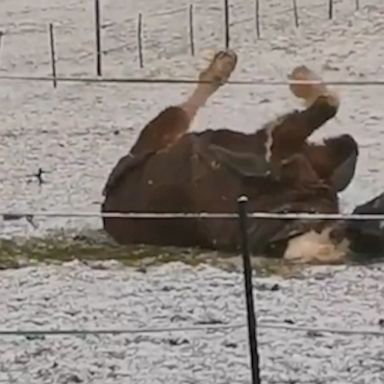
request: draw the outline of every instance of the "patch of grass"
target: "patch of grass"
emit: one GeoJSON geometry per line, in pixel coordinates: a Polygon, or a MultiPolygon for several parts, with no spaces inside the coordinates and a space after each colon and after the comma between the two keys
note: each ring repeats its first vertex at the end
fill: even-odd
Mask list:
{"type": "Polygon", "coordinates": [[[19,266],[21,260],[33,260],[39,262],[63,262],[75,260],[88,261],[113,260],[117,260],[129,265],[134,265],[143,260],[148,260],[155,259],[161,262],[180,260],[180,255],[184,258],[193,258],[195,252],[192,250],[188,250],[181,253],[179,249],[168,247],[140,246],[123,246],[99,242],[89,241],[83,238],[64,238],[60,236],[50,236],[43,238],[31,238],[23,240],[0,240],[0,267],[19,266]]]}
{"type": "MultiPolygon", "coordinates": [[[[54,232],[44,237],[25,238],[9,240],[0,240],[0,269],[17,268],[27,265],[39,263],[61,263],[76,260],[84,262],[91,262],[113,260],[120,262],[125,265],[142,269],[148,267],[176,261],[185,263],[194,266],[204,263],[230,271],[242,271],[242,260],[240,256],[231,254],[194,248],[163,247],[146,245],[139,245],[121,246],[110,240],[103,232],[94,231],[90,233],[72,235],[68,233],[54,232]]],[[[267,276],[278,274],[288,277],[296,274],[299,268],[288,265],[282,260],[257,257],[252,259],[252,266],[259,276],[267,276]]]]}

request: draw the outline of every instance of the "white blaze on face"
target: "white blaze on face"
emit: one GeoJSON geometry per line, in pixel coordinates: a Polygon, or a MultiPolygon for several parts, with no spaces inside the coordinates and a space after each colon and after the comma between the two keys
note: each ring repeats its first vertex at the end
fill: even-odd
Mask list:
{"type": "Polygon", "coordinates": [[[348,245],[348,241],[344,240],[337,245],[332,242],[329,236],[331,230],[329,227],[324,229],[321,233],[318,233],[313,230],[296,237],[290,240],[284,255],[284,259],[296,263],[336,263],[344,261],[348,245]]]}

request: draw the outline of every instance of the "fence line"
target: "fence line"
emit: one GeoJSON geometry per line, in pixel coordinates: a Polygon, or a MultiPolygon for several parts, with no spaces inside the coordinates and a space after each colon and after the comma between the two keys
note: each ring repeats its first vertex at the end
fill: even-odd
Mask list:
{"type": "MultiPolygon", "coordinates": [[[[164,16],[171,16],[180,13],[188,12],[188,7],[184,6],[184,7],[177,8],[164,11],[145,13],[145,17],[148,19],[160,19],[164,16]]],[[[291,6],[284,9],[269,11],[263,14],[261,12],[259,17],[267,19],[272,18],[275,16],[283,15],[293,11],[293,7],[291,6]]],[[[136,15],[117,22],[108,21],[100,25],[101,29],[108,28],[114,26],[121,26],[136,21],[136,15]]],[[[16,25],[9,28],[5,28],[4,35],[15,35],[32,34],[30,29],[19,32],[17,23],[16,25]]],[[[327,9],[327,5],[322,3],[311,5],[301,5],[298,7],[300,11],[307,11],[322,8],[327,9]]],[[[45,22],[28,22],[27,27],[35,27],[40,29],[32,32],[33,33],[45,33],[45,22]]],[[[59,24],[54,26],[59,30],[69,30],[73,31],[79,29],[79,26],[59,24]]],[[[236,20],[229,26],[255,20],[255,17],[251,17],[241,20],[236,20]]],[[[206,8],[199,6],[194,7],[198,12],[202,12],[206,11],[206,8]]],[[[343,0],[334,0],[334,4],[342,4],[343,0]]],[[[217,8],[217,14],[221,12],[221,8],[217,8]]],[[[359,0],[355,0],[356,4],[356,11],[359,0]]],[[[60,22],[59,18],[56,22],[60,22]]],[[[358,7],[361,11],[361,6],[358,7]]]]}
{"type": "MultiPolygon", "coordinates": [[[[199,325],[182,327],[154,328],[132,328],[110,329],[87,329],[83,330],[79,329],[55,330],[0,330],[0,336],[41,336],[48,335],[52,336],[69,335],[103,335],[110,334],[114,335],[129,334],[161,333],[174,332],[189,332],[217,330],[224,330],[245,328],[247,325],[244,323],[236,323],[234,324],[223,324],[199,325]]],[[[298,326],[282,323],[277,323],[259,322],[257,328],[262,329],[285,330],[295,332],[305,332],[315,336],[323,333],[344,335],[347,336],[369,336],[384,337],[384,331],[367,328],[361,329],[334,328],[320,327],[298,326]]]]}
{"type": "MultiPolygon", "coordinates": [[[[110,218],[143,219],[177,219],[184,218],[207,219],[238,219],[238,213],[210,213],[206,212],[194,213],[150,213],[132,212],[128,213],[114,212],[56,212],[52,211],[10,212],[0,211],[0,215],[6,221],[17,220],[23,218],[44,217],[51,218],[55,217],[68,218],[110,218]]],[[[271,219],[292,220],[296,219],[303,220],[363,220],[369,220],[380,221],[384,220],[384,214],[349,214],[337,213],[333,214],[311,213],[304,212],[300,213],[280,213],[258,212],[249,212],[247,215],[248,218],[261,219],[271,219]]]]}
{"type": "MultiPolygon", "coordinates": [[[[29,29],[20,31],[18,24],[14,25],[9,28],[5,28],[4,35],[21,35],[35,33],[45,33],[45,22],[28,22],[27,28],[40,28],[32,31],[29,29]]],[[[145,16],[150,19],[155,19],[160,18],[164,16],[169,16],[187,11],[186,6],[181,8],[173,9],[168,11],[160,12],[146,13],[145,16]]],[[[135,15],[131,17],[128,17],[123,20],[118,22],[108,21],[99,25],[102,30],[108,28],[115,26],[121,26],[133,22],[137,19],[135,15]]],[[[66,30],[75,31],[80,29],[80,26],[75,24],[67,25],[63,24],[59,24],[54,26],[59,30],[66,30]]],[[[58,18],[55,22],[61,22],[58,18]]],[[[20,28],[23,28],[22,24],[20,28]]],[[[94,29],[91,26],[90,29],[94,29]]]]}
{"type": "MultiPolygon", "coordinates": [[[[272,12],[264,13],[260,12],[260,0],[255,0],[255,16],[246,17],[246,18],[233,21],[230,25],[231,27],[236,25],[240,25],[249,22],[256,22],[256,30],[257,28],[257,23],[261,24],[259,19],[268,19],[272,16],[279,16],[294,13],[294,6],[290,6],[284,9],[272,12]]],[[[322,4],[315,4],[311,6],[301,5],[297,7],[298,11],[305,13],[307,13],[312,10],[320,8],[327,8],[322,4]]],[[[342,0],[340,1],[334,1],[334,4],[342,4],[342,0]]],[[[257,36],[260,37],[260,31],[257,31],[257,36]]]]}
{"type": "MultiPolygon", "coordinates": [[[[253,80],[229,80],[224,84],[233,85],[269,85],[276,86],[322,84],[348,86],[355,86],[359,85],[370,86],[384,86],[384,79],[372,80],[277,80],[255,79],[253,80]]],[[[105,83],[136,83],[179,84],[203,84],[212,83],[212,81],[203,81],[195,79],[191,79],[151,78],[116,78],[112,77],[108,78],[86,77],[58,76],[55,80],[63,82],[105,83]]],[[[0,80],[7,81],[46,81],[53,82],[53,76],[39,76],[17,75],[0,75],[0,80]]]]}

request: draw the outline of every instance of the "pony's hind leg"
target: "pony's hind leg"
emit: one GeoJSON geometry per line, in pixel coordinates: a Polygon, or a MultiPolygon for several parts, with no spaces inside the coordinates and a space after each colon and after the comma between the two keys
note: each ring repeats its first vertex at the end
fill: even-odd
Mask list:
{"type": "Polygon", "coordinates": [[[132,155],[159,151],[168,147],[177,141],[183,135],[187,132],[190,127],[192,121],[198,111],[207,101],[228,79],[235,68],[237,63],[237,55],[231,50],[217,52],[207,68],[200,73],[199,78],[200,83],[198,83],[192,93],[186,101],[176,106],[172,106],[165,109],[145,126],[131,150],[132,155]]]}
{"type": "Polygon", "coordinates": [[[207,101],[228,79],[235,68],[237,63],[237,56],[235,52],[231,50],[226,50],[217,52],[211,61],[208,67],[199,74],[199,81],[200,81],[189,98],[179,106],[185,110],[191,120],[195,115],[200,107],[204,106],[207,101]]]}

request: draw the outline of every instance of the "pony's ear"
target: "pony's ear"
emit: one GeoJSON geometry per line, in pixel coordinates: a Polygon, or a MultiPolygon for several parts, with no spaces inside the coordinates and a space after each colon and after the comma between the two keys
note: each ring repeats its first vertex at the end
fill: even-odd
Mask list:
{"type": "Polygon", "coordinates": [[[348,158],[335,169],[330,178],[330,183],[333,190],[337,192],[341,192],[345,190],[348,186],[352,180],[355,173],[358,155],[359,153],[353,152],[348,158]]]}

